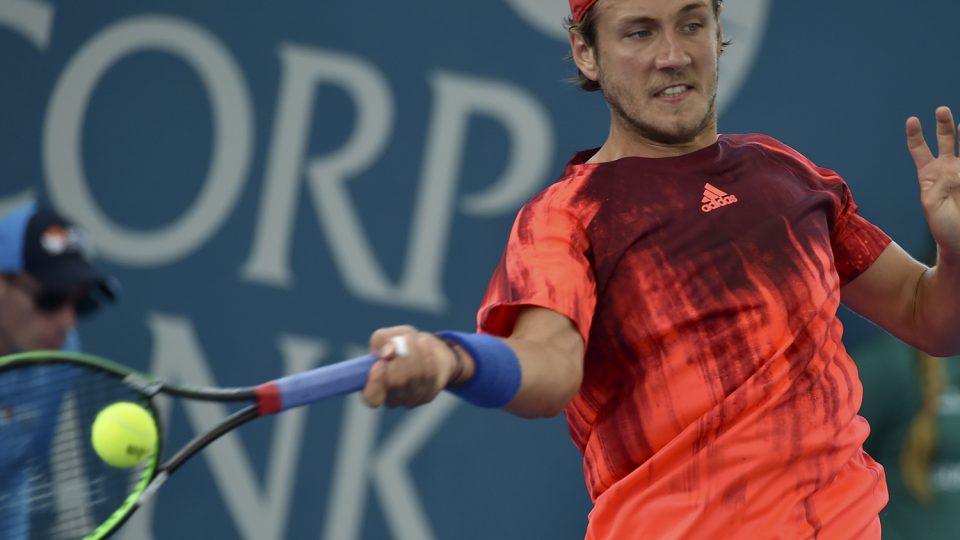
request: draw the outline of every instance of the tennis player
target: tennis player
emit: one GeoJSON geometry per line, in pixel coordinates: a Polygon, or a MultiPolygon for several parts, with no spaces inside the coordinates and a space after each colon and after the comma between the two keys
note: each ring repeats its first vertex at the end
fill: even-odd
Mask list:
{"type": "Polygon", "coordinates": [[[478,333],[424,333],[406,325],[373,332],[370,347],[380,355],[363,395],[369,405],[419,405],[446,387],[472,403],[535,418],[565,412],[573,440],[583,455],[586,484],[594,504],[586,534],[589,539],[656,538],[880,538],[879,513],[888,500],[883,468],[862,450],[870,427],[858,414],[862,391],[854,363],[845,350],[837,312],[840,301],[904,341],[939,357],[960,353],[960,163],[956,155],[957,131],[949,108],[936,110],[937,157],[930,151],[915,116],[906,121],[906,140],[919,175],[920,201],[940,253],[935,267],[922,266],[861,215],[842,177],[765,134],[718,135],[716,107],[718,65],[724,44],[718,0],[570,0],[569,41],[583,89],[600,91],[610,107],[610,130],[601,147],[576,153],[559,180],[527,203],[520,211],[478,313],[478,333]]]}
{"type": "MultiPolygon", "coordinates": [[[[117,290],[115,282],[92,265],[89,258],[89,243],[78,229],[55,211],[31,202],[19,207],[0,219],[0,356],[32,350],[55,349],[78,350],[79,344],[75,328],[78,318],[92,314],[104,300],[114,300],[117,290]]],[[[34,490],[35,480],[25,465],[31,457],[47,454],[64,392],[53,392],[36,397],[44,401],[31,409],[49,411],[39,417],[20,415],[12,403],[21,401],[16,384],[0,386],[0,495],[0,530],[13,534],[11,540],[30,538],[30,529],[28,505],[41,503],[34,490]]],[[[50,372],[51,380],[67,386],[69,379],[50,372]]],[[[53,497],[42,498],[50,505],[55,501],[53,497]]]]}

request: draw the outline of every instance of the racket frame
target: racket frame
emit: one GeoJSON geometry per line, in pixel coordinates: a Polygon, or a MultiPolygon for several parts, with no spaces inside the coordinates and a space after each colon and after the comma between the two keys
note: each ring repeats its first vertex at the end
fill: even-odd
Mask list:
{"type": "Polygon", "coordinates": [[[142,505],[147,502],[161,485],[183,464],[207,446],[225,434],[258,417],[273,414],[358,390],[363,387],[370,368],[378,358],[374,355],[367,355],[280,378],[250,387],[219,388],[171,385],[151,376],[98,356],[76,352],[62,351],[31,351],[0,357],[0,372],[22,366],[36,365],[42,363],[76,364],[111,374],[120,379],[122,383],[143,396],[158,428],[157,445],[143,476],[121,506],[85,538],[97,540],[109,537],[142,505]],[[164,462],[160,463],[163,449],[164,431],[152,399],[160,393],[174,397],[213,402],[249,402],[250,404],[235,411],[210,430],[197,436],[164,462]]]}

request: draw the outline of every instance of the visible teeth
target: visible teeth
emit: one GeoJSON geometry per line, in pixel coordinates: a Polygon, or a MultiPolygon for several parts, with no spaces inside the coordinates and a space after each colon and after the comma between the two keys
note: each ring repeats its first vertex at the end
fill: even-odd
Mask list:
{"type": "Polygon", "coordinates": [[[687,88],[684,84],[679,86],[673,86],[663,90],[660,94],[668,97],[672,97],[677,96],[685,92],[687,88]]]}

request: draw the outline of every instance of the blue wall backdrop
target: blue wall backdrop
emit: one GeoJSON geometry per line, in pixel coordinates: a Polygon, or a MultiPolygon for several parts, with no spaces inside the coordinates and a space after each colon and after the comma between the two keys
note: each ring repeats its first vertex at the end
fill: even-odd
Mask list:
{"type": "MultiPolygon", "coordinates": [[[[0,211],[30,196],[46,199],[87,227],[99,244],[101,264],[120,278],[126,290],[121,303],[80,326],[86,348],[168,379],[202,384],[243,385],[352,356],[363,349],[370,329],[410,322],[427,329],[473,328],[475,310],[519,204],[556,177],[573,151],[601,144],[609,118],[600,95],[582,93],[566,83],[565,0],[488,0],[399,2],[0,0],[0,211]]],[[[577,452],[567,438],[563,418],[530,422],[474,409],[448,396],[414,411],[370,411],[353,396],[250,425],[220,441],[180,472],[124,530],[127,538],[234,538],[399,539],[582,538],[589,509],[577,452]]],[[[952,1],[843,3],[834,1],[728,0],[723,23],[734,43],[722,60],[721,132],[768,132],[846,177],[864,213],[916,256],[924,253],[926,228],[919,208],[914,170],[903,141],[903,122],[918,113],[929,135],[936,105],[960,106],[955,21],[960,20],[960,3],[952,1]]],[[[217,406],[165,406],[176,445],[210,424],[223,412],[217,406]]],[[[876,329],[845,312],[848,346],[869,338],[876,329]]]]}

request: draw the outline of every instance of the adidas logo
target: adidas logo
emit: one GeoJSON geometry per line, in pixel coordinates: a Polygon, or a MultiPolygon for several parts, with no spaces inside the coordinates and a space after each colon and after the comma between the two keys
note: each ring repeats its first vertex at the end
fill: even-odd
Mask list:
{"type": "Polygon", "coordinates": [[[702,204],[701,209],[705,214],[722,207],[733,204],[738,202],[737,196],[728,194],[717,188],[709,183],[705,183],[704,192],[701,202],[702,204]]]}

